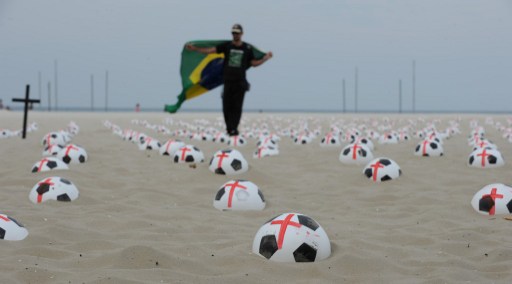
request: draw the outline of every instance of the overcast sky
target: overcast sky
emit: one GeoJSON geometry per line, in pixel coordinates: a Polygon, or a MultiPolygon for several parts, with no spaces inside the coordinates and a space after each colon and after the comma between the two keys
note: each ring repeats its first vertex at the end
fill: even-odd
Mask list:
{"type": "MultiPolygon", "coordinates": [[[[105,72],[109,72],[109,108],[133,108],[138,101],[145,108],[163,109],[164,104],[175,103],[181,88],[179,69],[181,51],[186,41],[202,39],[229,39],[231,24],[240,23],[244,26],[244,40],[266,51],[273,51],[275,57],[262,66],[250,69],[248,76],[253,88],[246,96],[245,109],[279,109],[343,110],[342,81],[346,82],[346,111],[353,111],[355,107],[355,69],[358,68],[358,111],[398,111],[399,80],[402,80],[403,111],[412,110],[412,61],[416,61],[416,111],[511,111],[512,104],[512,0],[426,0],[422,1],[306,0],[213,1],[137,0],[0,0],[0,98],[10,105],[11,98],[23,96],[26,83],[31,85],[33,98],[39,96],[38,75],[41,71],[43,108],[48,105],[47,82],[54,84],[54,61],[58,62],[58,107],[91,107],[90,79],[94,75],[94,105],[97,110],[105,107],[105,72]]],[[[183,109],[221,109],[220,88],[183,104],[183,109]]]]}

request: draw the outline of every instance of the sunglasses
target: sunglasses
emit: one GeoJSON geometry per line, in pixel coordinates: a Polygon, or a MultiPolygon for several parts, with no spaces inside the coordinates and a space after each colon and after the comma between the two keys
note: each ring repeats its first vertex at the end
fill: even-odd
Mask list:
{"type": "Polygon", "coordinates": [[[242,33],[232,32],[232,35],[240,35],[242,33]]]}

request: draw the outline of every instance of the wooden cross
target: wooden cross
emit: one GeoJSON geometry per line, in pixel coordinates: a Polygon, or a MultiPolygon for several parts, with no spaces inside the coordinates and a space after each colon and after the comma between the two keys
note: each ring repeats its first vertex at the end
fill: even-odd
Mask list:
{"type": "Polygon", "coordinates": [[[24,114],[23,131],[22,138],[25,139],[26,137],[27,119],[28,115],[29,103],[31,104],[36,103],[40,103],[40,100],[33,99],[29,99],[29,94],[30,86],[28,85],[26,85],[26,95],[24,99],[18,98],[13,98],[12,101],[15,102],[23,102],[25,103],[24,110],[24,114]]]}

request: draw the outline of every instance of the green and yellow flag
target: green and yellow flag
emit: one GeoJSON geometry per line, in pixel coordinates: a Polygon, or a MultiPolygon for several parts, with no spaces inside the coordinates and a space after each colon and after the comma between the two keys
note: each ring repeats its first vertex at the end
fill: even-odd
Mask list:
{"type": "MultiPolygon", "coordinates": [[[[175,113],[181,106],[184,101],[201,95],[221,85],[222,85],[222,71],[224,56],[223,54],[204,54],[197,52],[187,50],[184,46],[182,53],[180,70],[182,81],[182,91],[178,96],[178,102],[173,105],[165,105],[164,109],[166,112],[175,113]]],[[[227,42],[226,40],[205,40],[187,42],[198,47],[212,47],[227,42]]],[[[256,59],[260,59],[266,54],[251,45],[256,59]]]]}

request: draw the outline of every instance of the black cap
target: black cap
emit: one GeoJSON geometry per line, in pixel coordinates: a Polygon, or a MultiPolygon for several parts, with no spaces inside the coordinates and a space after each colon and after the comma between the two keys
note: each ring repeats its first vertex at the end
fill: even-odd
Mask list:
{"type": "Polygon", "coordinates": [[[243,29],[241,25],[239,24],[234,24],[232,28],[232,33],[243,33],[243,29]]]}

